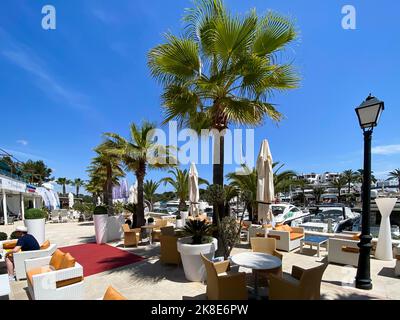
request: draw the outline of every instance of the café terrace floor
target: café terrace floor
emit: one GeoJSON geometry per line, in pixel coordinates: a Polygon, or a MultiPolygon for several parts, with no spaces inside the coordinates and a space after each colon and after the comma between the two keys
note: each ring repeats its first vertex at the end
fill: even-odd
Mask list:
{"type": "MultiPolygon", "coordinates": [[[[106,289],[110,284],[129,299],[136,300],[166,300],[205,299],[206,286],[201,283],[190,282],[185,279],[182,267],[169,266],[161,264],[158,257],[160,250],[159,243],[126,249],[147,259],[143,261],[85,277],[85,299],[98,299],[102,297],[106,289]]],[[[380,261],[371,258],[371,276],[373,284],[373,289],[369,291],[355,289],[353,283],[356,272],[355,267],[346,267],[333,264],[329,264],[324,274],[321,287],[322,298],[330,300],[335,299],[400,299],[400,278],[395,276],[393,269],[395,262],[380,261]]],[[[80,223],[71,222],[67,223],[46,223],[46,238],[60,247],[90,242],[94,242],[94,227],[92,222],[86,222],[80,223]]],[[[301,255],[297,249],[289,253],[283,252],[283,271],[289,273],[294,264],[304,268],[313,267],[326,260],[326,250],[321,247],[321,257],[317,258],[315,250],[310,250],[306,245],[301,255]]],[[[26,281],[11,282],[11,290],[10,299],[27,300],[26,281]]],[[[249,244],[243,242],[233,250],[232,254],[250,250],[249,244]]],[[[12,233],[20,222],[13,225],[0,226],[0,232],[12,233]]],[[[251,269],[239,269],[248,273],[248,285],[252,285],[251,269]]],[[[122,241],[109,244],[123,249],[122,241]]],[[[0,274],[7,273],[3,264],[0,268],[0,274]]],[[[262,287],[259,294],[264,295],[266,290],[262,287]]]]}

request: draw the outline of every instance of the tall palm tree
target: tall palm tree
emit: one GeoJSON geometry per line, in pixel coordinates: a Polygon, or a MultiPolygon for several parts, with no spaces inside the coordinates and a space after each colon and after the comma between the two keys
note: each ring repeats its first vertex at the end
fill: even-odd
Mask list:
{"type": "Polygon", "coordinates": [[[95,205],[97,202],[97,196],[98,198],[101,194],[103,190],[102,184],[103,186],[104,182],[102,183],[97,180],[93,177],[91,177],[91,178],[85,185],[85,189],[92,194],[93,202],[95,205]]]}
{"type": "Polygon", "coordinates": [[[117,155],[111,154],[107,152],[108,148],[108,144],[104,142],[94,149],[97,155],[94,159],[93,157],[91,164],[88,169],[89,174],[92,178],[93,182],[100,184],[103,188],[103,201],[107,208],[109,214],[112,214],[113,210],[112,205],[112,190],[113,186],[118,184],[118,179],[121,177],[126,176],[121,167],[121,161],[117,155]]]}
{"type": "Polygon", "coordinates": [[[80,187],[84,186],[85,184],[84,180],[80,179],[81,178],[77,178],[72,181],[72,185],[75,186],[76,190],[76,196],[80,195],[79,194],[80,187]]]}
{"type": "Polygon", "coordinates": [[[348,183],[346,177],[345,177],[342,175],[340,175],[340,176],[332,181],[331,184],[332,187],[338,190],[338,197],[340,200],[341,193],[341,189],[348,185],[346,184],[348,183]]]}
{"type": "MultiPolygon", "coordinates": [[[[174,168],[174,170],[169,170],[168,173],[172,176],[166,177],[160,180],[164,185],[168,184],[172,186],[175,192],[176,196],[179,200],[179,210],[182,211],[186,208],[186,202],[189,198],[189,173],[187,169],[182,170],[178,168],[174,168]]],[[[199,177],[198,180],[199,185],[204,184],[208,184],[207,181],[199,177]]]]}
{"type": "Polygon", "coordinates": [[[398,186],[400,189],[400,169],[396,169],[394,170],[389,173],[389,177],[388,180],[390,180],[397,179],[398,181],[398,186]]]}
{"type": "Polygon", "coordinates": [[[151,206],[153,206],[154,202],[155,195],[158,188],[160,184],[160,182],[158,182],[151,180],[146,180],[144,183],[143,187],[144,193],[144,199],[150,202],[151,206]]]}
{"type": "Polygon", "coordinates": [[[224,185],[224,140],[223,131],[231,125],[260,125],[266,117],[279,122],[283,115],[268,101],[273,92],[297,88],[299,80],[290,63],[279,63],[279,53],[297,38],[295,27],[290,20],[272,11],[264,16],[257,16],[255,9],[244,15],[232,15],[225,7],[222,0],[200,0],[195,2],[195,7],[187,11],[184,19],[186,32],[181,38],[168,33],[165,43],[155,47],[148,53],[148,64],[152,74],[163,86],[164,123],[176,119],[180,125],[190,127],[197,130],[204,129],[213,129],[219,134],[214,141],[219,144],[219,160],[216,156],[213,166],[213,184],[224,185]]]}
{"type": "Polygon", "coordinates": [[[62,190],[64,195],[66,194],[66,186],[71,184],[71,180],[68,179],[64,177],[60,177],[55,181],[58,185],[62,186],[62,190]]]}
{"type": "Polygon", "coordinates": [[[106,141],[104,142],[106,146],[105,152],[111,155],[118,157],[124,164],[127,170],[135,173],[137,179],[138,185],[137,223],[139,227],[145,224],[144,214],[144,179],[148,168],[169,168],[175,166],[176,160],[171,155],[169,147],[160,145],[154,141],[155,133],[154,129],[156,128],[155,124],[144,121],[140,127],[133,123],[130,126],[130,134],[128,140],[115,133],[105,133],[106,141]]]}
{"type": "Polygon", "coordinates": [[[348,169],[350,170],[345,170],[342,174],[342,176],[346,179],[348,187],[348,192],[350,195],[351,189],[351,184],[355,182],[359,181],[359,175],[358,173],[353,171],[354,170],[348,169]]]}

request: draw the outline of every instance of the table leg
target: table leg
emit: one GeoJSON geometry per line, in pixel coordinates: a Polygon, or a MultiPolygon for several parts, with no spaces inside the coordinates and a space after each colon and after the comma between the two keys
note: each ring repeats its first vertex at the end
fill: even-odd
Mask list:
{"type": "Polygon", "coordinates": [[[257,300],[258,298],[258,272],[259,271],[255,270],[254,275],[254,293],[257,300]]]}
{"type": "Polygon", "coordinates": [[[320,255],[320,243],[318,243],[317,246],[317,256],[319,259],[320,255]]]}
{"type": "Polygon", "coordinates": [[[300,242],[300,253],[303,253],[303,247],[304,243],[302,239],[300,242]]]}

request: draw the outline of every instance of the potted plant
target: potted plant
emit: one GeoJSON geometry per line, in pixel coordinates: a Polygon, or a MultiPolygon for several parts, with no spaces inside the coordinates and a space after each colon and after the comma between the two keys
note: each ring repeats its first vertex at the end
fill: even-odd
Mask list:
{"type": "Polygon", "coordinates": [[[184,220],[183,220],[181,215],[179,212],[176,216],[176,228],[178,228],[179,229],[184,227],[184,220]]]}
{"type": "Polygon", "coordinates": [[[26,211],[25,215],[25,219],[24,223],[28,230],[28,233],[35,237],[38,243],[40,244],[44,243],[45,239],[45,220],[47,216],[47,214],[44,210],[40,209],[31,208],[26,211]]]}
{"type": "Polygon", "coordinates": [[[107,241],[107,227],[108,215],[107,208],[104,206],[96,206],[93,212],[94,225],[95,229],[96,243],[99,244],[106,243],[107,241]]]}
{"type": "Polygon", "coordinates": [[[147,224],[149,225],[153,225],[154,223],[154,218],[153,217],[149,217],[147,220],[147,224]]]}
{"type": "Polygon", "coordinates": [[[190,281],[195,281],[199,282],[205,280],[205,269],[200,254],[201,253],[211,260],[214,256],[214,254],[217,249],[218,243],[217,239],[210,236],[212,225],[205,221],[195,220],[189,220],[184,228],[185,237],[178,240],[177,247],[178,252],[180,252],[186,279],[190,281]]]}

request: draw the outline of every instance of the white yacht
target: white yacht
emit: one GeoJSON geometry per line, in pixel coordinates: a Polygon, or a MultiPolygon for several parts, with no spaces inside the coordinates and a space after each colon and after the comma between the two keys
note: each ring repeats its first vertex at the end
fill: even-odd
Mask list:
{"type": "Polygon", "coordinates": [[[299,226],[303,227],[307,231],[313,231],[329,233],[338,233],[344,230],[352,230],[353,225],[355,221],[359,218],[360,214],[352,211],[351,208],[345,206],[341,204],[332,204],[328,205],[322,205],[315,207],[308,208],[312,214],[309,217],[305,218],[303,222],[299,226]]]}
{"type": "Polygon", "coordinates": [[[309,212],[300,210],[299,208],[291,204],[287,203],[281,203],[279,204],[275,204],[271,205],[272,211],[274,215],[275,221],[276,223],[285,224],[292,223],[295,219],[296,221],[302,219],[310,214],[309,212]]]}

